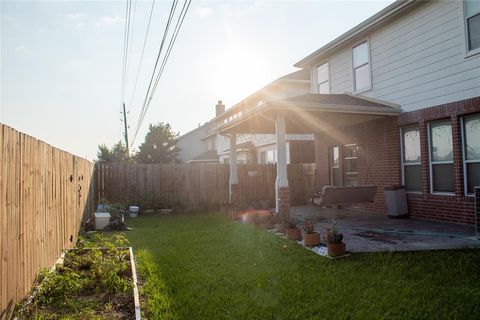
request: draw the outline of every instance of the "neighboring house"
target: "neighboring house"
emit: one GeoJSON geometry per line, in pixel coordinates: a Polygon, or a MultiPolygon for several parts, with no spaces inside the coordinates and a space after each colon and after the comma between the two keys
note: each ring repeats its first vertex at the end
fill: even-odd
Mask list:
{"type": "MultiPolygon", "coordinates": [[[[265,104],[244,118],[223,125],[219,130],[221,134],[253,134],[269,130],[280,138],[286,134],[315,133],[316,182],[319,190],[324,185],[357,185],[374,184],[378,186],[378,192],[373,204],[364,205],[371,210],[385,213],[386,205],[383,188],[389,185],[402,184],[406,186],[409,212],[413,215],[466,223],[475,223],[473,186],[480,186],[480,1],[402,1],[395,2],[373,16],[298,62],[295,66],[311,71],[311,93],[265,104]],[[275,126],[263,118],[275,119],[275,126]]],[[[285,161],[281,160],[277,167],[277,210],[287,209],[289,189],[285,161]]],[[[235,191],[238,180],[231,171],[231,190],[235,191]]],[[[283,141],[276,146],[282,154],[287,150],[283,141]]]]}
{"type": "Polygon", "coordinates": [[[179,137],[177,145],[180,148],[179,157],[182,162],[190,163],[192,162],[215,163],[219,162],[216,149],[214,144],[207,142],[206,144],[201,140],[208,134],[209,130],[215,123],[208,122],[195,129],[179,137]]]}

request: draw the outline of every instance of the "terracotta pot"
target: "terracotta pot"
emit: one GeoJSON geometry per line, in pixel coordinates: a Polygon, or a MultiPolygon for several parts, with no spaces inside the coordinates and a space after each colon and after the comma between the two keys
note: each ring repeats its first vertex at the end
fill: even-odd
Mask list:
{"type": "Polygon", "coordinates": [[[246,223],[254,223],[256,220],[256,214],[254,213],[246,213],[248,214],[244,214],[242,218],[242,221],[246,223]]]}
{"type": "Polygon", "coordinates": [[[299,228],[295,227],[296,228],[287,228],[285,229],[287,238],[291,240],[297,240],[301,239],[301,231],[299,228]]]}
{"type": "Polygon", "coordinates": [[[232,220],[233,220],[237,221],[242,219],[242,214],[238,211],[233,210],[231,211],[230,212],[231,216],[232,220]]]}
{"type": "Polygon", "coordinates": [[[342,243],[337,244],[333,243],[327,243],[327,251],[328,255],[333,257],[345,255],[346,253],[346,244],[342,242],[342,243]]]}
{"type": "Polygon", "coordinates": [[[320,233],[316,232],[312,233],[304,233],[303,236],[304,245],[308,246],[312,246],[319,245],[321,241],[320,233]]]}

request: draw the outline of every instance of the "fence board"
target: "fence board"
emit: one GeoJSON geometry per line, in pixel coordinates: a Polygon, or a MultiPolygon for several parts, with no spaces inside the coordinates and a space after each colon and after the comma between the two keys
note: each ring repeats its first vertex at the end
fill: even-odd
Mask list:
{"type": "MultiPolygon", "coordinates": [[[[126,205],[138,205],[144,208],[162,208],[174,206],[180,202],[188,206],[218,206],[228,201],[229,179],[229,166],[225,164],[111,164],[97,164],[96,171],[95,195],[99,201],[117,202],[126,205]],[[122,190],[129,190],[123,193],[122,190]]],[[[246,164],[238,166],[238,170],[240,189],[240,201],[247,203],[267,199],[272,207],[274,205],[276,172],[276,164],[246,164]]],[[[293,204],[303,204],[311,197],[314,168],[314,164],[293,164],[288,166],[288,172],[293,204]]]]}
{"type": "Polygon", "coordinates": [[[28,293],[38,271],[53,264],[64,249],[73,247],[85,213],[93,211],[93,188],[91,184],[94,166],[91,162],[74,156],[4,125],[0,125],[0,319],[8,319],[16,302],[28,293]]]}

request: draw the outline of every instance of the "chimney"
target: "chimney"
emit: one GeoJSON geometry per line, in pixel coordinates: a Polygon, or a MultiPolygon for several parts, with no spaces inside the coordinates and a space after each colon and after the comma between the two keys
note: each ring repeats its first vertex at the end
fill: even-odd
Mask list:
{"type": "Polygon", "coordinates": [[[220,99],[215,107],[216,113],[216,117],[217,117],[224,113],[225,111],[225,105],[222,103],[222,99],[221,101],[220,99]]]}

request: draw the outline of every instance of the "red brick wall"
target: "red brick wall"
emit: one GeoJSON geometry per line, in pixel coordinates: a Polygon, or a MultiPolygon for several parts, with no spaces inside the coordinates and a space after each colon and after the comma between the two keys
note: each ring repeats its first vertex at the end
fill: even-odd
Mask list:
{"type": "Polygon", "coordinates": [[[314,141],[304,140],[306,141],[289,141],[290,157],[290,163],[294,164],[303,163],[315,163],[314,145],[314,141]]]}
{"type": "MultiPolygon", "coordinates": [[[[333,137],[323,132],[316,134],[316,153],[317,157],[316,166],[317,170],[316,181],[317,189],[320,190],[325,185],[330,185],[328,146],[341,145],[352,143],[357,143],[360,149],[358,156],[358,173],[357,180],[359,185],[373,184],[378,186],[377,193],[374,203],[361,205],[364,207],[376,212],[386,212],[386,205],[383,190],[386,185],[399,184],[401,181],[400,172],[400,161],[399,152],[400,148],[399,139],[399,131],[396,124],[397,119],[393,117],[370,121],[357,125],[341,128],[338,130],[344,134],[340,137],[333,137]]],[[[342,158],[342,151],[339,156],[342,158]]],[[[342,160],[339,165],[342,167],[342,160]]]]}
{"type": "Polygon", "coordinates": [[[325,132],[316,133],[315,147],[316,169],[316,189],[320,190],[325,185],[330,185],[328,146],[352,143],[358,143],[360,150],[359,156],[358,179],[359,184],[373,184],[378,186],[377,193],[374,203],[361,206],[375,212],[386,213],[386,206],[383,189],[388,185],[401,183],[400,138],[400,127],[416,123],[420,126],[422,177],[422,193],[407,193],[409,211],[411,215],[435,219],[474,224],[474,207],[473,198],[464,196],[463,170],[460,117],[466,114],[480,112],[480,97],[410,112],[403,113],[397,118],[385,118],[347,127],[340,128],[337,132],[342,132],[341,136],[332,137],[325,132]],[[451,196],[430,194],[430,186],[427,123],[429,121],[444,118],[451,118],[454,144],[455,195],[451,196]]]}

